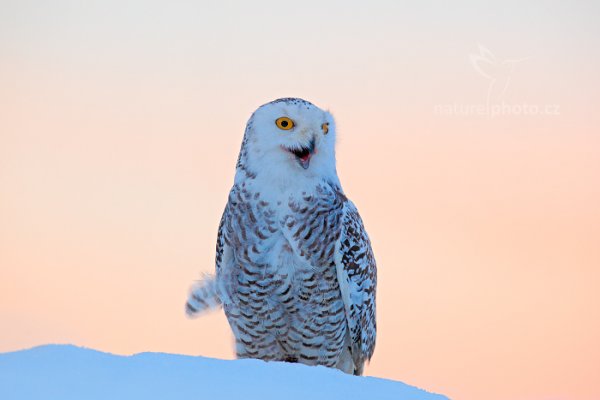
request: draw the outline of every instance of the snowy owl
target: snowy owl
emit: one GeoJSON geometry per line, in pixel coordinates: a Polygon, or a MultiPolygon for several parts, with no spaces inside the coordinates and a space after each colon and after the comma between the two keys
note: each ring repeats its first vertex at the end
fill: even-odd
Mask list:
{"type": "Polygon", "coordinates": [[[247,124],[236,168],[235,180],[219,225],[216,250],[216,275],[206,277],[192,286],[186,307],[189,316],[194,316],[206,310],[222,305],[235,337],[237,358],[256,358],[269,361],[284,361],[332,367],[358,375],[362,374],[365,361],[370,359],[374,351],[376,336],[376,265],[370,241],[356,207],[344,194],[336,170],[335,150],[336,130],[332,115],[307,101],[295,98],[282,98],[263,105],[254,112],[247,124]]]}

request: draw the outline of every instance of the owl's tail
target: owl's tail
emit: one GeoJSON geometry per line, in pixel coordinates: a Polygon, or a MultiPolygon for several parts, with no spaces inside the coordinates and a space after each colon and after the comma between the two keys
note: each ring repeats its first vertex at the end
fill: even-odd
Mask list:
{"type": "Polygon", "coordinates": [[[217,282],[214,276],[206,275],[192,286],[186,305],[186,314],[190,317],[195,317],[207,311],[220,307],[222,302],[219,293],[217,282]]]}

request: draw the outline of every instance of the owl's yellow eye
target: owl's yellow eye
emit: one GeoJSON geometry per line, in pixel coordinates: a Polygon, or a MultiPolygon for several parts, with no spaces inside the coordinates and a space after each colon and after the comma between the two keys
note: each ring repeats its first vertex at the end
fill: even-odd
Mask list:
{"type": "Polygon", "coordinates": [[[283,130],[289,130],[293,128],[294,127],[294,123],[290,118],[286,117],[279,117],[275,122],[278,128],[279,128],[283,130]]]}
{"type": "Polygon", "coordinates": [[[324,134],[326,135],[329,131],[329,123],[323,123],[321,127],[323,131],[324,134]]]}

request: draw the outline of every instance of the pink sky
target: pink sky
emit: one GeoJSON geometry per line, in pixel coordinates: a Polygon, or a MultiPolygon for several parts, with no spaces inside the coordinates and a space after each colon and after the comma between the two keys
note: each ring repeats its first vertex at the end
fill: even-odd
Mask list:
{"type": "Polygon", "coordinates": [[[280,96],[300,96],[332,111],[338,124],[338,170],[346,192],[360,210],[372,240],[379,268],[377,349],[366,374],[394,379],[464,400],[599,399],[600,338],[600,124],[597,108],[600,103],[598,6],[589,1],[572,4],[541,2],[453,3],[423,2],[419,5],[305,2],[294,6],[262,1],[252,6],[102,2],[86,5],[24,1],[0,6],[0,352],[47,343],[72,343],[121,354],[159,351],[233,358],[232,338],[222,311],[190,322],[182,310],[190,284],[204,272],[213,271],[216,229],[233,179],[235,163],[246,120],[257,106],[280,96]],[[480,54],[480,44],[497,58],[489,73],[504,86],[492,86],[493,101],[511,109],[506,115],[440,115],[436,107],[486,106],[491,80],[478,72],[468,56],[480,54]],[[551,106],[552,114],[522,115],[519,105],[551,106]],[[504,61],[520,59],[512,71],[504,61]]]}

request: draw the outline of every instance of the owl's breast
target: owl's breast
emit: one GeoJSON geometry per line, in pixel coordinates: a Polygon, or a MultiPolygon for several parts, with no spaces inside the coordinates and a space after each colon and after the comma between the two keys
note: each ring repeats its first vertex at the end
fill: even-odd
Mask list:
{"type": "Polygon", "coordinates": [[[228,295],[231,300],[224,308],[240,346],[252,357],[268,358],[271,353],[276,359],[284,353],[310,362],[318,359],[321,364],[341,351],[346,328],[344,306],[339,288],[333,255],[338,233],[339,216],[331,206],[332,202],[325,196],[302,194],[274,203],[261,199],[261,195],[241,192],[230,200],[230,214],[226,228],[226,240],[233,248],[233,259],[227,280],[228,295]]]}

